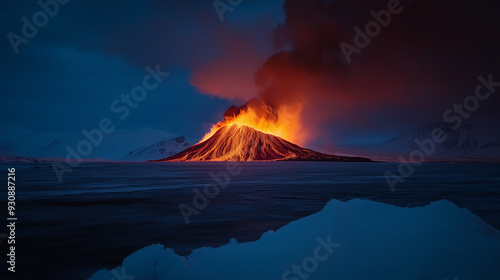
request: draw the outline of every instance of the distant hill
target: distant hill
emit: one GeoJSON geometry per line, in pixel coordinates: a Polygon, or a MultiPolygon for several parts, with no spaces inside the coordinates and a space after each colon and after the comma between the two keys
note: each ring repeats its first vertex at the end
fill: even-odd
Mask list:
{"type": "MultiPolygon", "coordinates": [[[[3,125],[0,129],[10,132],[0,136],[0,155],[5,156],[9,156],[28,159],[33,158],[39,160],[43,158],[65,158],[68,152],[67,146],[76,151],[76,147],[80,141],[87,140],[81,131],[63,132],[43,132],[26,129],[13,125],[3,125]]],[[[105,134],[101,142],[98,146],[93,145],[91,153],[82,158],[89,159],[122,160],[133,151],[159,143],[179,136],[175,134],[160,130],[147,128],[132,130],[117,130],[110,134],[105,134]]],[[[173,151],[178,152],[178,148],[173,151]]],[[[140,160],[138,159],[128,159],[131,160],[140,160]]]]}
{"type": "Polygon", "coordinates": [[[444,131],[447,137],[446,141],[440,144],[436,143],[434,152],[425,158],[426,161],[500,161],[500,132],[497,128],[477,127],[469,123],[463,123],[455,130],[453,124],[444,122],[436,122],[423,125],[414,129],[408,130],[392,138],[386,142],[377,144],[340,147],[336,147],[331,149],[340,154],[345,154],[370,157],[375,160],[388,161],[397,161],[400,155],[407,158],[412,151],[420,149],[415,140],[422,141],[426,139],[432,139],[432,134],[435,129],[440,129],[444,131]]]}
{"type": "Polygon", "coordinates": [[[168,140],[163,140],[155,143],[151,145],[134,150],[130,152],[122,159],[128,161],[140,161],[160,159],[172,156],[186,149],[191,146],[183,136],[168,140]]]}

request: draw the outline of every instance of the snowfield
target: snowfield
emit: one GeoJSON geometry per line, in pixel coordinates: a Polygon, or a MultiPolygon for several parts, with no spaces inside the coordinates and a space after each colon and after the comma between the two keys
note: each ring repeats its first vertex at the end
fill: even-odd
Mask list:
{"type": "Polygon", "coordinates": [[[92,275],[91,280],[129,279],[225,279],[229,280],[258,279],[288,279],[292,280],[309,279],[382,279],[386,280],[437,279],[500,279],[500,232],[467,210],[459,208],[451,202],[444,200],[432,203],[424,207],[403,208],[366,200],[356,199],[345,202],[331,200],[322,211],[293,222],[276,231],[268,231],[256,242],[238,243],[233,239],[230,243],[218,248],[198,248],[187,257],[176,255],[173,250],[158,244],[146,247],[135,252],[124,260],[122,266],[112,270],[101,270],[92,275]]]}
{"type": "Polygon", "coordinates": [[[191,145],[186,139],[186,138],[183,136],[168,140],[162,140],[146,147],[143,147],[130,152],[122,160],[131,161],[139,161],[156,160],[161,159],[172,156],[190,147],[191,145]]]}

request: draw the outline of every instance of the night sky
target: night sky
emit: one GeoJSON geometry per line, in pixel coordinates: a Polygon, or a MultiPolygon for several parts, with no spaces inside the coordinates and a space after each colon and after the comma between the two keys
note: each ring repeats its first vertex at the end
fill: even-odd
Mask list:
{"type": "MultiPolygon", "coordinates": [[[[1,42],[1,127],[12,124],[28,129],[43,131],[77,131],[97,127],[101,118],[110,117],[120,130],[155,128],[186,136],[192,142],[198,141],[232,104],[240,105],[258,96],[272,103],[298,99],[306,105],[304,116],[315,136],[314,143],[333,143],[382,141],[410,127],[441,120],[443,112],[474,92],[478,83],[477,77],[492,75],[494,81],[500,81],[500,2],[487,0],[471,1],[400,1],[401,12],[393,15],[389,24],[359,53],[351,56],[352,62],[348,64],[339,47],[341,41],[353,45],[356,25],[363,29],[373,18],[369,11],[387,9],[388,1],[290,1],[246,0],[224,13],[222,22],[211,0],[186,1],[88,1],[74,0],[59,6],[59,11],[26,43],[19,44],[17,54],[9,39],[9,32],[22,36],[23,16],[30,21],[41,8],[36,1],[8,1],[2,3],[0,28],[4,38],[1,42]],[[171,73],[122,121],[110,108],[112,102],[142,82],[147,66],[171,73]]],[[[500,115],[499,89],[472,114],[469,121],[494,126],[500,115]]]]}

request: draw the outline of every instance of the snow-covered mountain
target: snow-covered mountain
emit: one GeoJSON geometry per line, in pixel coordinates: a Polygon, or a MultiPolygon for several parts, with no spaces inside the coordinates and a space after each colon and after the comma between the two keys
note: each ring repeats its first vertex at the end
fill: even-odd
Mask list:
{"type": "Polygon", "coordinates": [[[394,137],[386,142],[384,145],[388,150],[404,153],[419,149],[419,145],[414,140],[422,141],[429,139],[433,139],[433,131],[438,128],[446,134],[446,140],[440,144],[436,144],[436,149],[433,155],[450,155],[463,156],[472,151],[476,150],[480,145],[480,141],[474,132],[474,126],[465,122],[456,129],[454,129],[452,123],[438,122],[424,125],[415,130],[411,130],[394,137]]]}
{"type": "MultiPolygon", "coordinates": [[[[113,133],[104,135],[102,142],[98,145],[93,145],[92,152],[84,158],[95,158],[115,160],[120,160],[131,151],[141,147],[147,146],[162,140],[169,139],[176,135],[163,131],[147,128],[144,129],[122,131],[114,131],[113,133]]],[[[79,142],[87,140],[87,138],[80,132],[72,132],[57,138],[35,153],[37,157],[65,157],[68,152],[67,149],[68,146],[75,151],[79,142]]]]}
{"type": "MultiPolygon", "coordinates": [[[[0,155],[9,156],[41,159],[42,158],[66,158],[69,150],[77,151],[78,144],[89,139],[80,131],[66,132],[42,132],[23,128],[13,125],[2,125],[0,130],[6,132],[0,135],[0,155]]],[[[135,151],[141,148],[148,147],[178,136],[172,133],[160,130],[147,128],[132,130],[116,130],[109,134],[104,134],[101,141],[96,145],[93,144],[91,152],[87,155],[78,154],[81,158],[90,159],[123,160],[131,151],[135,151]]],[[[172,148],[174,152],[181,151],[177,148],[172,148]]],[[[165,146],[165,153],[168,147],[165,146]]]]}
{"type": "Polygon", "coordinates": [[[183,136],[172,139],[159,141],[151,145],[134,150],[129,152],[123,159],[129,161],[137,161],[154,160],[169,157],[178,153],[186,149],[191,146],[183,136]]]}
{"type": "Polygon", "coordinates": [[[432,134],[435,129],[441,129],[446,136],[446,140],[442,143],[435,143],[435,148],[431,154],[425,156],[425,161],[500,161],[500,131],[496,127],[480,126],[469,123],[462,123],[456,130],[453,123],[438,122],[423,125],[406,131],[393,137],[389,140],[383,143],[363,144],[358,144],[338,146],[322,146],[316,147],[317,150],[327,153],[332,153],[345,156],[350,156],[367,157],[373,160],[380,161],[400,161],[400,156],[407,160],[412,152],[420,149],[419,145],[414,141],[424,141],[433,139],[432,134]]]}
{"type": "Polygon", "coordinates": [[[391,139],[382,145],[383,150],[406,154],[411,152],[420,148],[416,141],[423,141],[427,139],[433,139],[433,132],[437,129],[445,132],[446,140],[442,143],[435,143],[435,150],[430,157],[448,157],[453,158],[472,159],[476,158],[479,159],[483,158],[500,159],[500,135],[486,128],[477,127],[469,123],[462,123],[459,127],[455,128],[453,123],[439,122],[424,125],[415,130],[408,131],[391,139]]]}
{"type": "Polygon", "coordinates": [[[0,154],[4,155],[29,156],[36,156],[36,152],[44,147],[57,138],[61,137],[66,133],[56,132],[43,132],[24,128],[16,125],[8,124],[0,125],[0,131],[2,132],[0,135],[0,154]]]}
{"type": "Polygon", "coordinates": [[[336,147],[335,149],[338,154],[344,154],[369,157],[375,160],[388,161],[399,161],[400,155],[407,159],[410,154],[416,150],[420,150],[420,145],[415,141],[432,141],[433,137],[433,131],[440,128],[446,136],[446,140],[442,143],[435,143],[435,150],[424,159],[427,161],[456,160],[461,161],[500,161],[500,133],[497,129],[489,127],[481,127],[465,122],[455,129],[454,123],[438,122],[423,125],[414,129],[408,130],[392,138],[384,143],[360,146],[336,147]]]}

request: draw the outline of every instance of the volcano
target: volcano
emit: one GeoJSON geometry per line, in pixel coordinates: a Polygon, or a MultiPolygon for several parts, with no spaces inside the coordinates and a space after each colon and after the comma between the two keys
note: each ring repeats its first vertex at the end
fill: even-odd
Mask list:
{"type": "Polygon", "coordinates": [[[265,133],[248,126],[236,124],[230,124],[220,128],[209,138],[175,155],[162,159],[153,161],[165,162],[170,161],[278,161],[282,160],[295,161],[332,161],[355,162],[368,162],[372,160],[359,157],[348,157],[329,155],[306,149],[285,140],[277,136],[265,133]]]}

